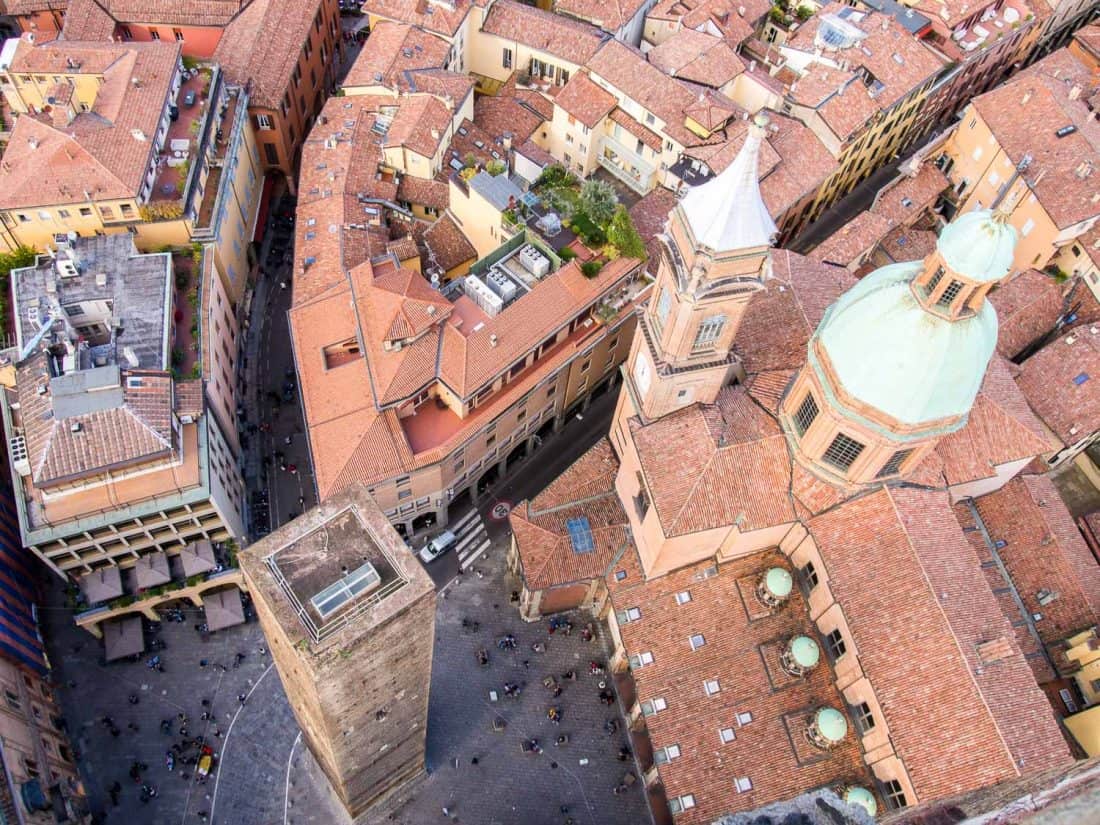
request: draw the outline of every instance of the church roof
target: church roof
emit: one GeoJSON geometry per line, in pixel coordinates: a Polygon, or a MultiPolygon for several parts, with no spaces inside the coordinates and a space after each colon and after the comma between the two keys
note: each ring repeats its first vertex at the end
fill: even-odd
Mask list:
{"type": "Polygon", "coordinates": [[[696,241],[701,245],[717,252],[768,246],[778,230],[761,196],[758,181],[758,158],[765,127],[768,122],[766,116],[758,115],[754,124],[747,132],[744,144],[733,162],[721,173],[702,185],[689,190],[680,204],[696,241]]]}

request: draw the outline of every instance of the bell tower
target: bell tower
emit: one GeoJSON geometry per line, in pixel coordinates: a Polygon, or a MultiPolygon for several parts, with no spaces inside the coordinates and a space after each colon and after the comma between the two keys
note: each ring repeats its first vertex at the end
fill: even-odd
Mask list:
{"type": "Polygon", "coordinates": [[[736,158],[723,172],[704,184],[692,189],[672,211],[662,243],[655,288],[641,319],[628,364],[630,393],[643,420],[651,421],[693,403],[713,403],[738,366],[731,346],[751,296],[763,289],[770,267],[770,246],[777,229],[762,200],[758,183],[758,155],[768,121],[761,113],[754,120],[736,158]]]}

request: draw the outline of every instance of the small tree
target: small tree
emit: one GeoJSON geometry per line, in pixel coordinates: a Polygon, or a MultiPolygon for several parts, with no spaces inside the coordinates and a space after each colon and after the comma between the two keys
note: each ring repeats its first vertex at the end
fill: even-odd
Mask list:
{"type": "Polygon", "coordinates": [[[596,277],[602,269],[602,262],[595,260],[590,260],[581,264],[581,269],[584,276],[590,279],[596,277]]]}
{"type": "Polygon", "coordinates": [[[604,226],[610,221],[618,205],[618,198],[613,187],[606,182],[596,179],[591,179],[584,182],[580,191],[580,204],[582,208],[595,223],[604,226]]]}
{"type": "Polygon", "coordinates": [[[635,227],[625,206],[619,205],[615,212],[607,231],[608,239],[616,248],[622,256],[636,258],[644,260],[647,256],[645,245],[635,227]]]}
{"type": "Polygon", "coordinates": [[[0,337],[6,338],[10,328],[9,320],[9,301],[10,291],[9,282],[11,270],[32,266],[35,262],[37,253],[32,247],[21,246],[11,252],[0,254],[0,337]]]}
{"type": "Polygon", "coordinates": [[[486,171],[493,176],[497,176],[503,173],[507,168],[503,161],[493,159],[486,166],[486,171]]]}

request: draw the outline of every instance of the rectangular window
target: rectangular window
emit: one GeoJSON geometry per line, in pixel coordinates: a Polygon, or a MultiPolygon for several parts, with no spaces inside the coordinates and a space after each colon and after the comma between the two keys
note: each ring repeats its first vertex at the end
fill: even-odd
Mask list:
{"type": "Polygon", "coordinates": [[[727,744],[736,740],[736,733],[733,728],[727,727],[719,730],[720,740],[723,744],[727,744]]]}
{"type": "Polygon", "coordinates": [[[736,720],[739,726],[745,726],[753,721],[753,716],[751,712],[739,712],[736,716],[736,720]]]}
{"type": "Polygon", "coordinates": [[[654,663],[654,658],[651,652],[646,651],[630,657],[630,664],[632,668],[639,668],[654,663]]]}
{"type": "Polygon", "coordinates": [[[887,806],[891,809],[899,809],[907,807],[908,803],[903,790],[900,784],[897,780],[890,780],[882,784],[883,793],[887,806]]]}
{"type": "Polygon", "coordinates": [[[90,207],[82,207],[78,210],[81,217],[89,217],[92,215],[92,211],[90,207]]]}
{"type": "Polygon", "coordinates": [[[278,165],[280,161],[277,147],[272,143],[264,143],[265,158],[267,163],[271,165],[278,165]]]}
{"type": "Polygon", "coordinates": [[[855,461],[864,449],[864,445],[847,436],[839,432],[823,455],[823,460],[842,471],[847,471],[855,461]]]}
{"type": "Polygon", "coordinates": [[[721,688],[719,680],[714,679],[704,681],[704,689],[707,696],[712,696],[720,692],[721,688]]]}
{"type": "Polygon", "coordinates": [[[129,41],[133,39],[132,30],[127,26],[119,26],[119,31],[121,38],[125,41],[129,41]]]}
{"type": "Polygon", "coordinates": [[[134,217],[134,210],[132,204],[121,204],[120,209],[121,209],[121,213],[124,218],[130,218],[134,217]]]}
{"type": "Polygon", "coordinates": [[[636,607],[631,607],[617,613],[617,617],[620,624],[627,624],[639,620],[641,617],[640,609],[636,607]]]}
{"type": "Polygon", "coordinates": [[[398,491],[398,499],[400,500],[408,498],[412,496],[412,491],[407,489],[398,491]]]}
{"type": "Polygon", "coordinates": [[[805,566],[800,571],[803,579],[808,589],[811,590],[819,584],[819,578],[815,567],[812,562],[807,562],[805,566]]]}
{"type": "Polygon", "coordinates": [[[739,777],[735,779],[735,786],[738,793],[743,793],[751,791],[753,787],[750,777],[739,777]]]}
{"type": "Polygon", "coordinates": [[[658,299],[656,315],[657,327],[657,333],[659,334],[667,321],[670,312],[671,304],[671,297],[668,289],[662,289],[661,293],[658,299]]]}
{"type": "Polygon", "coordinates": [[[812,393],[808,393],[797,410],[794,419],[794,423],[796,431],[800,437],[803,436],[816,418],[819,412],[818,407],[812,393]]]}
{"type": "Polygon", "coordinates": [[[846,652],[846,645],[844,641],[842,633],[839,629],[835,629],[826,635],[826,644],[827,650],[832,659],[837,660],[843,656],[846,652]]]}
{"type": "Polygon", "coordinates": [[[935,273],[929,280],[926,286],[926,294],[931,294],[935,289],[944,275],[944,271],[943,267],[938,267],[935,273]]]}
{"type": "Polygon", "coordinates": [[[868,703],[863,702],[854,707],[855,722],[861,733],[865,734],[872,730],[875,726],[875,721],[874,716],[868,703]]]}
{"type": "MultiPolygon", "coordinates": [[[[67,219],[71,217],[69,210],[63,209],[58,209],[58,217],[61,219],[67,219]]],[[[125,212],[125,205],[124,210],[125,212]]]]}
{"type": "Polygon", "coordinates": [[[894,452],[890,458],[877,474],[875,478],[883,478],[894,475],[898,473],[901,465],[906,461],[913,451],[912,449],[902,449],[894,452]]]}
{"type": "Polygon", "coordinates": [[[691,602],[692,599],[690,591],[681,591],[675,594],[675,598],[677,605],[683,605],[691,602]]]}
{"type": "Polygon", "coordinates": [[[690,794],[686,794],[669,800],[669,808],[672,814],[677,814],[695,807],[695,803],[694,796],[690,794]]]}
{"type": "Polygon", "coordinates": [[[158,42],[161,38],[159,33],[156,29],[152,29],[150,32],[151,39],[158,42]]]}
{"type": "Polygon", "coordinates": [[[693,634],[688,640],[692,650],[696,650],[707,644],[703,634],[693,634]]]}
{"type": "Polygon", "coordinates": [[[511,68],[513,64],[513,53],[511,48],[503,48],[502,55],[502,64],[503,68],[511,68]]]}
{"type": "Polygon", "coordinates": [[[180,42],[184,42],[184,35],[183,31],[179,29],[173,28],[173,34],[176,41],[180,42]]]}
{"type": "Polygon", "coordinates": [[[643,716],[651,716],[667,709],[667,701],[662,697],[656,697],[651,700],[643,701],[640,706],[643,716]]]}
{"type": "Polygon", "coordinates": [[[21,706],[18,695],[9,690],[5,690],[5,697],[8,705],[15,710],[20,710],[21,706]]]}
{"type": "Polygon", "coordinates": [[[963,284],[957,280],[952,280],[936,302],[938,306],[946,307],[950,305],[959,294],[963,288],[963,284]]]}
{"type": "Polygon", "coordinates": [[[715,342],[720,336],[725,324],[726,319],[724,315],[716,315],[707,318],[702,321],[698,327],[693,347],[694,350],[713,348],[715,342]]]}
{"type": "Polygon", "coordinates": [[[658,765],[664,764],[681,756],[681,748],[677,745],[673,744],[659,749],[654,752],[654,763],[658,765]]]}
{"type": "Polygon", "coordinates": [[[1035,222],[1032,218],[1028,218],[1020,229],[1020,235],[1026,238],[1035,227],[1035,222]]]}

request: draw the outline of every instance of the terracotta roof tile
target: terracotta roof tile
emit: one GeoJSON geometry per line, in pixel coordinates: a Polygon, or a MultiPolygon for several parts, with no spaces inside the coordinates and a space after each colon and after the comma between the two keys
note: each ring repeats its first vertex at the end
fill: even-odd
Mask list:
{"type": "Polygon", "coordinates": [[[363,13],[386,19],[418,26],[426,30],[452,38],[457,33],[475,3],[470,0],[456,0],[452,3],[438,3],[421,0],[365,0],[360,7],[363,13]]]}
{"type": "Polygon", "coordinates": [[[57,128],[43,116],[24,115],[16,120],[0,171],[0,209],[85,202],[89,191],[95,200],[134,198],[139,194],[151,161],[152,137],[156,133],[180,53],[179,44],[153,43],[82,43],[55,41],[36,46],[22,40],[13,61],[12,70],[50,71],[49,66],[65,66],[66,59],[79,60],[84,71],[103,75],[103,82],[90,112],[78,112],[70,124],[57,128]],[[134,77],[143,80],[138,86],[130,81],[134,77]]]}
{"type": "Polygon", "coordinates": [[[448,213],[441,217],[426,231],[424,239],[429,251],[429,259],[439,265],[445,272],[477,258],[476,250],[448,213]]]}
{"type": "Polygon", "coordinates": [[[383,140],[383,147],[402,146],[427,158],[432,158],[446,138],[451,121],[452,113],[440,100],[431,95],[418,95],[403,98],[383,140]]]}
{"type": "Polygon", "coordinates": [[[877,194],[871,210],[889,221],[891,227],[900,226],[909,226],[934,206],[937,199],[949,186],[949,182],[944,175],[933,163],[926,162],[921,164],[915,175],[903,175],[885,187],[877,194]]]}
{"type": "Polygon", "coordinates": [[[992,665],[979,666],[977,645],[1013,635],[984,579],[977,559],[954,518],[945,493],[884,489],[847,503],[811,521],[809,526],[823,557],[832,594],[842,606],[860,662],[880,702],[893,743],[920,799],[941,798],[1017,776],[1017,764],[1044,765],[1071,759],[1050,707],[1019,652],[992,665]],[[904,651],[897,645],[907,639],[904,651]]]}
{"type": "Polygon", "coordinates": [[[1063,310],[1062,288],[1050,276],[1030,268],[999,284],[989,295],[989,300],[997,311],[998,327],[997,351],[1007,358],[1012,358],[1029,345],[1054,330],[1063,310]]]}
{"type": "Polygon", "coordinates": [[[1100,80],[1066,49],[1060,49],[1024,70],[996,89],[974,98],[972,105],[993,132],[1001,148],[1014,164],[1020,163],[1026,153],[1031,159],[1027,175],[1031,191],[1057,226],[1063,229],[1100,213],[1100,206],[1091,200],[1098,189],[1095,174],[1086,178],[1077,173],[1082,163],[1091,163],[1093,170],[1100,170],[1100,127],[1083,99],[1100,86],[1100,80]],[[1056,132],[1064,126],[1076,126],[1074,133],[1059,137],[1056,132]],[[1079,87],[1076,99],[1069,97],[1074,86],[1079,87]]]}
{"type": "Polygon", "coordinates": [[[724,814],[747,811],[797,794],[808,788],[848,783],[871,784],[852,733],[834,750],[822,752],[808,744],[803,731],[810,715],[822,705],[843,709],[832,668],[824,662],[796,680],[778,667],[780,647],[791,637],[813,632],[804,598],[796,587],[788,601],[773,612],[762,609],[753,592],[759,577],[771,566],[789,567],[785,557],[772,550],[717,566],[717,576],[703,573],[713,560],[691,565],[647,581],[635,551],[631,548],[614,567],[625,576],[620,582],[614,573],[606,578],[614,609],[638,608],[641,618],[619,626],[627,654],[651,653],[654,662],[631,671],[639,703],[664,698],[667,708],[644,719],[654,750],[673,744],[680,745],[681,757],[656,767],[667,798],[691,793],[697,806],[677,816],[676,821],[696,825],[718,821],[724,814]],[[750,777],[752,791],[738,794],[733,779],[750,777]],[[707,697],[703,682],[718,679],[720,692],[707,697]],[[701,633],[706,645],[691,651],[689,637],[701,633]],[[723,744],[718,731],[733,728],[736,740],[723,744]],[[678,605],[676,593],[690,591],[692,601],[678,605]],[[751,713],[751,721],[739,726],[737,714],[751,713]]]}
{"type": "Polygon", "coordinates": [[[418,70],[444,68],[449,56],[451,47],[447,41],[436,35],[419,28],[405,24],[381,20],[372,29],[369,37],[347,73],[343,82],[343,87],[370,86],[380,85],[402,91],[408,91],[415,85],[410,74],[418,70]]]}
{"type": "Polygon", "coordinates": [[[555,0],[553,7],[555,12],[583,20],[614,34],[631,21],[647,2],[647,0],[555,0]]]}
{"type": "Polygon", "coordinates": [[[286,93],[305,42],[310,35],[314,19],[322,8],[323,0],[297,0],[293,3],[276,0],[252,0],[245,8],[226,25],[214,53],[214,59],[234,82],[241,85],[250,84],[250,106],[278,109],[286,93]]]}
{"type": "Polygon", "coordinates": [[[785,439],[772,418],[754,403],[742,387],[723,391],[716,406],[703,407],[695,405],[668,415],[632,432],[647,487],[666,535],[682,535],[739,522],[742,532],[793,521],[795,517],[788,493],[790,482],[790,468],[785,439]]]}
{"type": "Polygon", "coordinates": [[[1070,445],[1100,429],[1100,334],[1094,335],[1087,329],[1080,329],[1058,339],[1031,356],[1022,364],[1017,382],[1028,402],[1042,420],[1065,444],[1070,445]]]}
{"type": "Polygon", "coordinates": [[[992,540],[998,543],[998,552],[1030,614],[1043,616],[1035,623],[1040,635],[1047,644],[1060,641],[1078,631],[1096,624],[1100,617],[1100,568],[1077,528],[1058,491],[1048,477],[1031,475],[1014,478],[999,490],[976,499],[976,505],[992,540]],[[1054,600],[1041,604],[1038,596],[1044,591],[1054,595],[1054,600]]]}
{"type": "Polygon", "coordinates": [[[201,379],[176,381],[174,391],[174,407],[176,415],[182,418],[188,417],[197,418],[203,413],[204,407],[203,385],[201,379]]]}
{"type": "Polygon", "coordinates": [[[578,66],[586,65],[599,48],[603,38],[598,30],[584,23],[511,0],[495,0],[482,24],[481,31],[509,41],[517,42],[566,60],[578,66]]]}
{"type": "Polygon", "coordinates": [[[902,262],[924,258],[935,250],[938,237],[936,233],[931,231],[897,226],[883,237],[881,243],[881,248],[890,259],[895,262],[902,262]]]}
{"type": "Polygon", "coordinates": [[[428,180],[410,175],[403,175],[397,189],[397,196],[401,201],[433,208],[442,212],[449,204],[449,188],[446,182],[433,179],[428,180]]]}
{"type": "Polygon", "coordinates": [[[554,103],[589,128],[595,128],[617,104],[617,99],[611,93],[594,83],[586,72],[576,72],[554,98],[554,103]]]}
{"type": "Polygon", "coordinates": [[[865,211],[859,213],[829,236],[809,253],[809,257],[816,261],[847,267],[860,258],[866,255],[879,243],[889,230],[891,225],[888,219],[872,211],[865,211]]]}
{"type": "Polygon", "coordinates": [[[553,113],[553,106],[541,94],[515,89],[513,85],[493,96],[482,96],[475,101],[474,120],[478,127],[490,135],[495,143],[503,148],[505,136],[514,143],[521,143],[531,137],[553,113]]]}
{"type": "Polygon", "coordinates": [[[728,42],[717,36],[690,29],[683,29],[648,52],[648,60],[668,75],[710,87],[719,88],[730,82],[745,70],[745,65],[728,42]]]}

